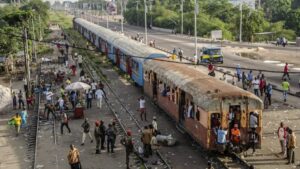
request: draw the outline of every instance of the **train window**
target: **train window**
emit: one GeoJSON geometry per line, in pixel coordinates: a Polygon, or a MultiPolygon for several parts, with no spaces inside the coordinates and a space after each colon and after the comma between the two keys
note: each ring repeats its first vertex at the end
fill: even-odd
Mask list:
{"type": "Polygon", "coordinates": [[[211,129],[215,130],[217,128],[221,125],[221,118],[220,113],[212,113],[211,116],[211,129]]]}

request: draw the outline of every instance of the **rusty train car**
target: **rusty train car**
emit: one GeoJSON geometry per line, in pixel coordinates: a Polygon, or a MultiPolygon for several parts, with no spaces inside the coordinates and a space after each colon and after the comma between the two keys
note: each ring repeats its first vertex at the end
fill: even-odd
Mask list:
{"type": "MultiPolygon", "coordinates": [[[[258,119],[258,126],[256,130],[260,138],[262,134],[262,117],[263,103],[258,97],[251,93],[243,90],[237,87],[219,80],[206,74],[191,66],[170,62],[167,58],[167,54],[137,42],[131,39],[97,25],[88,22],[82,19],[76,18],[74,21],[74,27],[90,41],[103,52],[107,54],[108,58],[122,70],[126,72],[117,61],[118,51],[128,58],[127,67],[134,67],[134,61],[138,62],[141,71],[137,72],[137,76],[142,77],[142,82],[138,83],[143,87],[145,94],[153,98],[160,108],[161,108],[179,125],[203,147],[208,150],[214,150],[216,147],[216,136],[213,130],[216,124],[214,121],[218,120],[220,126],[229,130],[232,128],[229,118],[229,112],[233,113],[235,118],[235,123],[239,123],[239,128],[241,132],[241,141],[247,144],[248,138],[250,115],[252,112],[256,112],[258,119]]],[[[260,139],[256,147],[261,148],[261,139],[260,139]]]]}

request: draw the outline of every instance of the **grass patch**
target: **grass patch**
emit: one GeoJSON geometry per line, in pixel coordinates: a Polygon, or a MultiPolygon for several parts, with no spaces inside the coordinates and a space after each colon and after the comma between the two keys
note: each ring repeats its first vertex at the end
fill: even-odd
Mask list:
{"type": "Polygon", "coordinates": [[[64,29],[72,28],[73,24],[72,22],[73,18],[73,17],[69,15],[64,12],[60,11],[50,11],[49,16],[49,22],[52,24],[57,24],[59,25],[64,29]]]}

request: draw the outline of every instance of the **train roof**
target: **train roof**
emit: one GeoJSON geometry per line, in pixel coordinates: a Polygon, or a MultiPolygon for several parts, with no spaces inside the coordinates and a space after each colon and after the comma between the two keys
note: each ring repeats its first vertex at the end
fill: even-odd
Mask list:
{"type": "Polygon", "coordinates": [[[104,40],[111,44],[115,47],[119,49],[124,53],[131,56],[137,56],[133,59],[141,61],[144,61],[144,58],[152,58],[163,57],[167,57],[167,54],[154,48],[151,48],[142,43],[138,42],[118,33],[103,27],[90,22],[84,19],[79,18],[75,18],[75,22],[81,25],[103,39],[104,40]]]}
{"type": "Polygon", "coordinates": [[[168,85],[174,84],[177,87],[193,96],[193,101],[198,105],[204,108],[209,109],[209,105],[215,101],[219,103],[219,99],[228,98],[232,98],[247,97],[250,99],[256,100],[258,104],[262,105],[262,101],[258,97],[253,94],[249,92],[227,83],[205,74],[191,66],[180,64],[178,63],[166,62],[161,59],[159,60],[153,60],[144,64],[144,70],[151,70],[156,73],[159,78],[164,80],[168,85]]]}

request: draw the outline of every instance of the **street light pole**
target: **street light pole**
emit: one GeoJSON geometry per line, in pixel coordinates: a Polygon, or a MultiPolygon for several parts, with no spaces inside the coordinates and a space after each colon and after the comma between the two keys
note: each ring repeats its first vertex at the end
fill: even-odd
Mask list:
{"type": "Polygon", "coordinates": [[[33,42],[32,40],[33,46],[34,60],[36,61],[37,60],[36,51],[36,41],[35,43],[36,37],[35,32],[34,21],[32,17],[32,24],[33,38],[33,42]]]}
{"type": "Polygon", "coordinates": [[[148,38],[147,31],[147,7],[146,0],[144,0],[144,13],[145,27],[145,44],[147,45],[148,38]]]}
{"type": "Polygon", "coordinates": [[[123,0],[121,0],[121,31],[123,34],[123,23],[124,19],[123,12],[123,0]]]}
{"type": "Polygon", "coordinates": [[[239,41],[241,44],[242,40],[242,18],[243,20],[242,16],[243,6],[243,2],[241,2],[240,5],[240,28],[239,41]]]}
{"type": "Polygon", "coordinates": [[[136,5],[137,17],[137,27],[139,24],[139,17],[138,13],[139,7],[139,1],[136,1],[136,5]]]}
{"type": "Polygon", "coordinates": [[[181,33],[183,36],[183,6],[184,0],[181,0],[181,33]]]}
{"type": "Polygon", "coordinates": [[[198,7],[198,3],[197,0],[195,0],[195,4],[194,19],[194,29],[195,43],[195,56],[199,57],[198,56],[197,47],[197,14],[199,13],[198,9],[199,11],[198,7]]]}

